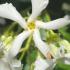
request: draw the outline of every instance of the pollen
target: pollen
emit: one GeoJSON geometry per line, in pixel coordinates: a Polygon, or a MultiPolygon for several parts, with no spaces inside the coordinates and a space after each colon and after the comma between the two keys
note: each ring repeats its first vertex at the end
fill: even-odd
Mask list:
{"type": "Polygon", "coordinates": [[[35,28],[35,22],[33,21],[31,22],[30,22],[27,24],[28,28],[28,30],[34,30],[35,28]]]}

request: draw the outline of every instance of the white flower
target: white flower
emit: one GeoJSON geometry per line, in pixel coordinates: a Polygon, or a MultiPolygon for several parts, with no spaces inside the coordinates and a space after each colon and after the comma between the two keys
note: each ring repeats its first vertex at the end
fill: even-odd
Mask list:
{"type": "Polygon", "coordinates": [[[9,60],[5,58],[6,59],[0,59],[0,70],[22,70],[22,66],[20,61],[16,59],[12,59],[12,61],[9,61],[9,60]],[[15,62],[14,63],[14,61],[15,61],[15,62]]]}
{"type": "Polygon", "coordinates": [[[70,66],[70,43],[66,40],[62,40],[61,42],[60,40],[60,45],[64,47],[63,49],[67,50],[66,51],[66,53],[64,55],[64,62],[65,64],[69,64],[70,66]]]}
{"type": "Polygon", "coordinates": [[[33,39],[37,48],[41,51],[44,56],[46,57],[47,53],[49,50],[48,45],[44,42],[42,41],[40,36],[39,29],[39,28],[48,29],[57,29],[63,26],[68,24],[67,21],[68,23],[68,19],[66,17],[54,20],[55,21],[51,21],[46,23],[39,21],[35,18],[37,18],[37,15],[38,17],[40,13],[45,9],[49,2],[49,0],[31,0],[32,4],[32,13],[28,20],[27,21],[26,23],[25,19],[23,19],[21,15],[18,13],[16,9],[11,3],[9,5],[8,3],[0,5],[0,17],[7,18],[15,21],[18,22],[21,27],[25,29],[25,31],[21,33],[18,39],[18,41],[13,45],[17,47],[13,47],[13,48],[10,52],[10,54],[14,55],[13,56],[18,53],[17,52],[16,50],[20,51],[19,50],[22,44],[24,39],[25,39],[31,34],[33,34],[33,39]],[[19,45],[16,44],[19,43],[19,45]],[[14,52],[16,53],[11,53],[14,52]]]}
{"type": "Polygon", "coordinates": [[[35,66],[34,70],[46,70],[46,69],[48,66],[47,62],[46,64],[47,61],[43,59],[39,58],[41,59],[37,59],[35,62],[35,66]]]}
{"type": "Polygon", "coordinates": [[[65,54],[65,59],[64,63],[70,65],[70,53],[66,53],[68,54],[65,54]]]}
{"type": "MultiPolygon", "coordinates": [[[[53,55],[53,58],[52,59],[43,59],[42,57],[39,57],[36,60],[34,64],[34,70],[53,70],[53,68],[54,68],[58,60],[62,60],[62,62],[64,62],[64,64],[67,64],[70,65],[70,53],[64,53],[64,46],[61,46],[60,48],[57,49],[57,52],[54,53],[56,54],[55,56],[52,54],[53,55]]],[[[49,45],[54,48],[57,48],[54,46],[54,44],[49,45]]],[[[56,51],[56,50],[53,50],[53,51],[56,51]]],[[[53,49],[51,48],[51,49],[53,49]]],[[[51,53],[52,53],[52,52],[51,53]]]]}
{"type": "Polygon", "coordinates": [[[55,60],[47,60],[40,57],[38,58],[37,58],[34,64],[34,70],[52,70],[54,68],[55,64],[55,60]]]}
{"type": "Polygon", "coordinates": [[[67,50],[67,53],[70,53],[70,44],[67,40],[64,40],[60,41],[60,44],[64,46],[65,50],[67,50]]]}
{"type": "Polygon", "coordinates": [[[58,60],[59,59],[61,60],[62,59],[64,63],[70,65],[70,54],[65,54],[65,57],[59,57],[61,58],[56,59],[56,58],[49,60],[41,58],[37,59],[34,64],[35,68],[34,66],[34,70],[53,70],[53,69],[55,66],[58,60]]]}
{"type": "Polygon", "coordinates": [[[20,49],[20,45],[23,45],[20,43],[26,39],[26,34],[28,37],[29,32],[26,31],[18,35],[12,43],[9,50],[7,51],[1,42],[0,46],[0,52],[1,50],[0,55],[1,56],[0,59],[0,70],[22,70],[22,66],[21,61],[16,59],[15,56],[20,52],[18,50],[20,49]],[[1,55],[2,51],[3,53],[3,55],[1,55]],[[3,46],[4,49],[1,48],[3,46]],[[16,44],[17,42],[17,46],[16,44]],[[22,35],[23,35],[23,36],[22,37],[22,35]],[[19,42],[18,43],[18,41],[19,41],[19,42]]]}
{"type": "Polygon", "coordinates": [[[66,15],[64,18],[61,18],[45,23],[41,21],[36,21],[36,25],[41,28],[43,28],[43,29],[53,29],[53,30],[58,29],[70,23],[70,20],[68,20],[69,19],[69,16],[66,15]],[[68,20],[68,21],[67,20],[68,20]]]}
{"type": "MultiPolygon", "coordinates": [[[[53,47],[54,50],[51,52],[51,53],[54,57],[52,58],[55,59],[56,61],[55,61],[55,64],[58,59],[62,59],[65,64],[69,64],[70,65],[70,52],[68,52],[69,50],[66,49],[66,47],[69,49],[70,46],[67,47],[66,44],[64,46],[63,43],[62,44],[61,43],[59,48],[57,48],[57,51],[54,48],[56,48],[56,46],[53,47]],[[55,56],[52,53],[53,53],[53,51],[56,51],[55,54],[55,56]],[[65,50],[67,51],[67,53],[65,53],[65,50]]],[[[65,43],[65,40],[62,41],[65,43]]],[[[68,44],[68,43],[67,43],[68,44]]],[[[51,47],[52,47],[52,46],[51,47]]]]}

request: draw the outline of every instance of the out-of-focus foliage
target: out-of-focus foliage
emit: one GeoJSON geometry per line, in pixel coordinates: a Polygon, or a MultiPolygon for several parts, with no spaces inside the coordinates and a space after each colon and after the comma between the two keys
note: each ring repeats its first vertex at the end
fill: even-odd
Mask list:
{"type": "Polygon", "coordinates": [[[65,65],[67,64],[62,63],[62,60],[58,60],[58,61],[54,69],[55,70],[70,70],[70,65],[65,65]]]}
{"type": "Polygon", "coordinates": [[[70,41],[70,25],[67,26],[62,28],[58,31],[63,35],[64,38],[70,41]]]}

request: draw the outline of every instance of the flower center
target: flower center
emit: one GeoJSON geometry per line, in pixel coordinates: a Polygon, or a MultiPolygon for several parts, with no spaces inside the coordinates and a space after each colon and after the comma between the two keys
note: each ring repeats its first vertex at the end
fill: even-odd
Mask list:
{"type": "Polygon", "coordinates": [[[28,30],[34,30],[35,28],[35,22],[33,20],[32,22],[28,22],[27,24],[28,28],[28,30]]]}

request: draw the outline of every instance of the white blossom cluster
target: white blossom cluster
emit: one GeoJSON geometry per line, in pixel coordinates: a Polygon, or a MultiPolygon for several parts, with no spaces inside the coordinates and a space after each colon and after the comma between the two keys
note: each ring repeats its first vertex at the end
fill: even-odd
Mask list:
{"type": "MultiPolygon", "coordinates": [[[[49,46],[48,44],[43,41],[42,41],[39,30],[40,28],[48,30],[52,29],[53,30],[58,29],[70,23],[70,19],[69,21],[68,16],[66,16],[62,18],[57,19],[49,22],[45,22],[47,23],[37,20],[37,16],[39,16],[39,15],[47,6],[49,2],[49,0],[31,0],[32,4],[32,13],[27,21],[25,21],[25,20],[16,9],[11,3],[7,3],[3,4],[0,5],[0,17],[9,19],[17,22],[24,30],[23,32],[18,35],[12,43],[10,48],[9,51],[8,50],[0,60],[0,70],[20,70],[22,69],[22,65],[20,61],[15,58],[16,55],[18,54],[21,47],[25,39],[31,35],[33,35],[33,39],[36,46],[45,57],[47,58],[47,56],[46,56],[49,51],[50,51],[49,46]]],[[[51,63],[45,60],[41,59],[38,59],[35,64],[35,69],[33,70],[46,70],[48,66],[50,66],[52,62],[52,66],[54,62],[57,60],[55,58],[53,63],[53,59],[51,62],[51,63]],[[46,63],[48,62],[48,64],[46,63]]]]}

